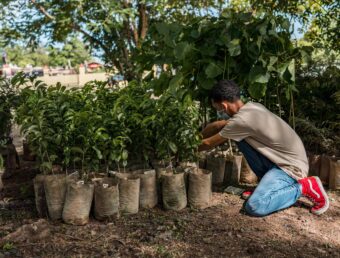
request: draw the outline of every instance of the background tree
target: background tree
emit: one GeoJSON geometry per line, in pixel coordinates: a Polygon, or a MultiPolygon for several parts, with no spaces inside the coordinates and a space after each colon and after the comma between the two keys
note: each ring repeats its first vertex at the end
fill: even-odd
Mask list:
{"type": "Polygon", "coordinates": [[[18,44],[11,47],[7,47],[1,50],[2,51],[0,52],[5,51],[7,55],[8,63],[11,63],[17,65],[21,67],[25,67],[27,65],[39,66],[48,65],[49,61],[49,57],[48,54],[47,49],[44,48],[39,46],[33,50],[32,48],[26,48],[23,46],[18,44]]]}
{"type": "Polygon", "coordinates": [[[49,65],[50,66],[68,66],[70,61],[71,66],[73,67],[85,62],[91,60],[92,58],[84,43],[80,41],[77,37],[72,37],[67,39],[65,43],[59,45],[61,46],[50,46],[45,48],[41,46],[35,47],[29,47],[27,48],[20,44],[17,44],[11,47],[7,47],[1,50],[6,52],[8,58],[8,62],[18,65],[20,67],[25,67],[26,65],[39,66],[49,65]]]}
{"type": "Polygon", "coordinates": [[[52,66],[68,66],[70,61],[70,63],[72,67],[76,66],[86,61],[90,61],[92,57],[91,56],[84,43],[75,37],[71,37],[71,38],[67,40],[65,44],[61,47],[49,47],[48,49],[49,65],[52,66]]]}
{"type": "Polygon", "coordinates": [[[314,39],[317,40],[321,39],[325,47],[338,51],[340,50],[339,35],[340,37],[340,26],[339,22],[340,12],[340,2],[332,0],[295,0],[291,1],[277,0],[249,0],[250,5],[253,10],[260,10],[268,12],[273,12],[276,14],[285,14],[292,20],[294,19],[298,21],[307,28],[311,26],[315,28],[315,30],[310,30],[309,33],[314,35],[314,39]]]}
{"type": "Polygon", "coordinates": [[[200,1],[188,0],[184,1],[144,0],[125,0],[113,1],[109,0],[97,1],[89,1],[77,0],[69,1],[49,0],[45,1],[33,0],[0,0],[1,13],[0,32],[3,43],[25,39],[28,44],[37,44],[43,36],[52,42],[63,42],[71,34],[76,32],[81,34],[84,41],[88,43],[100,54],[108,66],[114,66],[129,80],[138,77],[135,68],[133,58],[140,48],[148,33],[149,26],[153,21],[174,19],[186,21],[197,15],[209,13],[214,14],[213,8],[220,8],[223,2],[222,0],[208,0],[200,1]]]}

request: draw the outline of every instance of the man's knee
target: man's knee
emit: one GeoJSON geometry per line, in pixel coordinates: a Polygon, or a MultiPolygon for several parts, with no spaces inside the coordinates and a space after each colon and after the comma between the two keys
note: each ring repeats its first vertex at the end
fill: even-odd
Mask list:
{"type": "MultiPolygon", "coordinates": [[[[267,210],[268,205],[268,201],[264,198],[262,197],[259,198],[250,198],[246,203],[244,208],[247,213],[252,216],[261,217],[268,215],[271,212],[267,210]]],[[[253,195],[252,197],[254,197],[253,195]]]]}

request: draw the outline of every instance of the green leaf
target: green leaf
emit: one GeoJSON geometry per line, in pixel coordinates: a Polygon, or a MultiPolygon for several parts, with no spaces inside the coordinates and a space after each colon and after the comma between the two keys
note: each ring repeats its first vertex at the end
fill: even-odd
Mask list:
{"type": "Polygon", "coordinates": [[[279,57],[273,56],[271,56],[270,59],[269,64],[267,66],[268,71],[274,71],[276,70],[273,65],[277,62],[278,58],[279,57]]]}
{"type": "Polygon", "coordinates": [[[173,38],[169,35],[165,35],[164,40],[165,44],[169,47],[174,48],[175,46],[175,42],[173,38]]]}
{"type": "Polygon", "coordinates": [[[121,155],[123,160],[127,160],[128,158],[128,151],[127,150],[123,150],[122,155],[121,155]]]}
{"type": "Polygon", "coordinates": [[[256,43],[259,49],[261,48],[262,40],[262,36],[258,36],[256,43]]]}
{"type": "Polygon", "coordinates": [[[92,146],[92,149],[95,150],[95,151],[97,155],[98,159],[103,159],[103,157],[102,153],[96,146],[92,146]]]}
{"type": "Polygon", "coordinates": [[[267,31],[267,22],[264,22],[258,26],[257,29],[259,31],[261,35],[266,35],[267,31]]]}
{"type": "Polygon", "coordinates": [[[267,84],[258,83],[254,83],[249,85],[248,91],[251,96],[256,99],[259,99],[265,95],[267,87],[267,84]]]}
{"type": "Polygon", "coordinates": [[[167,143],[169,144],[169,147],[173,153],[177,153],[177,147],[175,143],[171,142],[167,143]]]}
{"type": "Polygon", "coordinates": [[[288,19],[283,19],[283,21],[281,23],[282,28],[287,31],[289,31],[290,25],[290,23],[288,19]]]}
{"type": "Polygon", "coordinates": [[[197,38],[199,37],[199,32],[195,29],[190,32],[190,36],[196,39],[197,38]]]}
{"type": "Polygon", "coordinates": [[[186,56],[193,48],[194,47],[190,44],[186,42],[182,42],[178,44],[177,44],[174,50],[174,54],[177,59],[182,60],[186,57],[186,56]]]}
{"type": "Polygon", "coordinates": [[[259,65],[255,66],[250,70],[249,76],[249,80],[252,84],[255,83],[261,83],[263,84],[268,82],[270,77],[270,74],[261,66],[257,66],[259,65]]]}
{"type": "Polygon", "coordinates": [[[228,50],[230,54],[230,56],[236,56],[240,55],[241,52],[240,39],[234,39],[227,44],[228,50]]]}
{"type": "Polygon", "coordinates": [[[181,84],[184,78],[183,77],[182,73],[178,73],[170,80],[169,84],[169,88],[173,89],[177,89],[181,84]]]}
{"type": "Polygon", "coordinates": [[[48,162],[43,162],[40,164],[40,168],[44,171],[52,171],[52,163],[48,162]]]}
{"type": "Polygon", "coordinates": [[[206,90],[210,90],[213,86],[215,82],[215,80],[213,79],[199,78],[198,83],[198,84],[200,87],[201,88],[206,90]]]}
{"type": "Polygon", "coordinates": [[[169,34],[169,26],[165,23],[157,23],[155,26],[157,30],[160,34],[165,35],[169,34]]]}
{"type": "Polygon", "coordinates": [[[218,66],[218,65],[214,63],[210,63],[205,70],[205,74],[207,75],[207,78],[214,78],[223,73],[223,69],[218,66]]]}
{"type": "Polygon", "coordinates": [[[288,71],[290,74],[290,80],[291,82],[295,82],[295,59],[292,59],[288,66],[288,71]]]}
{"type": "Polygon", "coordinates": [[[300,50],[301,57],[303,64],[307,64],[312,60],[310,54],[304,50],[300,50]]]}
{"type": "Polygon", "coordinates": [[[74,152],[82,154],[84,153],[82,149],[78,147],[72,147],[71,150],[71,152],[74,152]]]}
{"type": "Polygon", "coordinates": [[[289,65],[290,62],[285,62],[287,63],[282,63],[278,66],[277,71],[278,72],[281,79],[283,79],[283,76],[286,70],[289,65]]]}

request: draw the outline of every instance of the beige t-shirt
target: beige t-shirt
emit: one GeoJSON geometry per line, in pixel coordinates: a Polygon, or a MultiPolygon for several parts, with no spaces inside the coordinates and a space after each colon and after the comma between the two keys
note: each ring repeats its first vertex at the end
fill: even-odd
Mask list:
{"type": "Polygon", "coordinates": [[[309,167],[305,149],[301,140],[294,130],[283,120],[271,112],[262,105],[258,103],[248,102],[240,109],[238,113],[228,120],[228,124],[221,130],[220,135],[224,138],[228,138],[237,141],[245,140],[249,144],[255,149],[281,168],[292,177],[298,180],[307,176],[309,167]]]}

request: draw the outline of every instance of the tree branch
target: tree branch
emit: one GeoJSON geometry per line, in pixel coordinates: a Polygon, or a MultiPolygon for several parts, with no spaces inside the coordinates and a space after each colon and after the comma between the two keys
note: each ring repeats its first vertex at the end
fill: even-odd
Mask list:
{"type": "Polygon", "coordinates": [[[132,21],[131,25],[131,29],[133,33],[135,45],[138,46],[139,40],[138,32],[134,23],[132,21]]]}
{"type": "MultiPolygon", "coordinates": [[[[82,29],[78,24],[72,23],[68,25],[70,26],[70,28],[83,34],[88,40],[102,48],[106,53],[109,52],[109,48],[106,47],[101,41],[94,37],[89,33],[82,29]]],[[[56,21],[56,19],[54,16],[47,12],[45,8],[40,4],[35,1],[37,0],[30,0],[31,3],[46,17],[50,20],[52,21],[56,21]]]]}
{"type": "Polygon", "coordinates": [[[55,17],[49,14],[44,7],[39,4],[34,0],[30,0],[35,7],[43,14],[49,19],[51,20],[55,20],[55,17]]]}
{"type": "Polygon", "coordinates": [[[141,45],[141,42],[144,40],[147,33],[148,27],[148,19],[146,11],[146,7],[145,4],[141,3],[138,4],[139,18],[139,39],[140,39],[138,43],[138,49],[141,45]]]}

